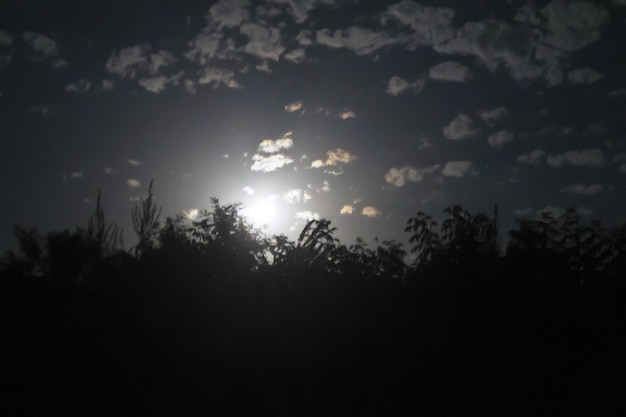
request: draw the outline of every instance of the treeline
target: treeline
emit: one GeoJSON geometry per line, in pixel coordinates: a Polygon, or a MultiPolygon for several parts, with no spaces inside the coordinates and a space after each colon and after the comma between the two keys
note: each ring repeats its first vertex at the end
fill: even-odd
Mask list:
{"type": "Polygon", "coordinates": [[[403,244],[385,240],[370,248],[361,239],[347,246],[338,241],[328,220],[311,220],[295,242],[283,236],[266,236],[252,228],[241,215],[238,204],[222,205],[217,199],[193,221],[178,216],[159,222],[161,212],[151,193],[132,213],[138,244],[124,251],[121,230],[106,222],[99,198],[86,227],[42,234],[33,229],[15,228],[19,253],[8,252],[3,258],[0,283],[2,314],[2,415],[130,416],[261,415],[275,416],[414,415],[440,416],[461,415],[553,416],[558,415],[626,415],[623,397],[626,367],[626,225],[607,228],[597,222],[583,223],[574,208],[562,216],[519,219],[504,248],[497,214],[471,213],[458,206],[447,208],[442,225],[420,211],[405,224],[415,262],[409,266],[403,244]]]}

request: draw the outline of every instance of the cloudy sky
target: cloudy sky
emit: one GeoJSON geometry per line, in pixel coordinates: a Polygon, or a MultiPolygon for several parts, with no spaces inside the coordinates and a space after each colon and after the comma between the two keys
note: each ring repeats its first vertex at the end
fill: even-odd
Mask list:
{"type": "Polygon", "coordinates": [[[0,248],[10,247],[12,224],[36,226],[46,230],[85,224],[100,187],[107,216],[130,231],[130,208],[145,195],[151,179],[155,180],[155,194],[169,216],[179,213],[192,217],[216,196],[224,203],[241,202],[254,224],[269,223],[269,232],[294,235],[309,218],[331,218],[345,244],[359,237],[402,238],[405,219],[421,210],[434,214],[457,202],[472,210],[490,210],[497,201],[506,229],[517,217],[577,205],[583,214],[610,224],[626,220],[626,1],[408,1],[323,0],[117,1],[0,1],[0,248]]]}

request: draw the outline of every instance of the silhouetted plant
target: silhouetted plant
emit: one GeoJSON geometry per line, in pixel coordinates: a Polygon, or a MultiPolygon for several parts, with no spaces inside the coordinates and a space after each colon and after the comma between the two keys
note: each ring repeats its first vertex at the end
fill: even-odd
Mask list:
{"type": "Polygon", "coordinates": [[[136,254],[142,253],[152,248],[159,229],[159,218],[163,209],[157,205],[155,201],[152,189],[154,180],[152,180],[149,185],[148,196],[141,202],[141,206],[135,205],[132,212],[132,222],[134,231],[138,238],[138,242],[135,248],[136,254]]]}

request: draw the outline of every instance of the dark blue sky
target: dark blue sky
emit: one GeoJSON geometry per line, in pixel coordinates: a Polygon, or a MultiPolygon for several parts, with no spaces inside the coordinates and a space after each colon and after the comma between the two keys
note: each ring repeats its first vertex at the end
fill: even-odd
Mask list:
{"type": "Polygon", "coordinates": [[[533,216],[545,209],[557,212],[575,204],[584,215],[611,223],[626,221],[626,2],[527,1],[469,1],[240,0],[164,2],[150,1],[3,1],[0,9],[0,248],[12,246],[12,224],[36,226],[46,230],[85,224],[100,187],[109,219],[123,226],[130,237],[130,210],[154,178],[156,196],[167,216],[209,207],[212,195],[225,203],[242,202],[254,223],[269,222],[269,231],[294,236],[309,217],[331,218],[345,244],[359,236],[403,239],[404,221],[420,209],[436,215],[449,204],[460,203],[472,210],[490,210],[497,201],[506,230],[518,215],[533,216]]]}

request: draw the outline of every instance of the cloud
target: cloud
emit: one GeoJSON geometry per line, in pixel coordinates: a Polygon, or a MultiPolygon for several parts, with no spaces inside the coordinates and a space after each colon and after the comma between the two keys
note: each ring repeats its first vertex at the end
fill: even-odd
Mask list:
{"type": "Polygon", "coordinates": [[[140,86],[149,91],[155,94],[158,94],[163,91],[168,84],[172,84],[177,85],[182,75],[182,72],[179,73],[171,76],[172,77],[159,76],[155,77],[141,78],[138,82],[140,86]]]}
{"type": "Polygon", "coordinates": [[[570,70],[567,74],[567,80],[569,84],[573,85],[577,85],[592,84],[598,81],[603,78],[602,74],[590,68],[581,68],[583,69],[570,70]]]}
{"type": "Polygon", "coordinates": [[[339,113],[339,117],[344,120],[346,120],[350,118],[356,118],[356,114],[352,111],[350,110],[346,110],[339,113]]]}
{"type": "Polygon", "coordinates": [[[286,112],[292,113],[299,110],[303,109],[303,104],[302,102],[297,100],[298,101],[295,101],[286,105],[285,106],[284,108],[286,112]]]}
{"type": "Polygon", "coordinates": [[[141,184],[139,180],[135,179],[129,179],[128,178],[127,183],[130,189],[135,188],[137,188],[141,186],[141,184]]]}
{"type": "Polygon", "coordinates": [[[622,163],[619,167],[618,172],[621,173],[626,173],[626,163],[622,163]]]}
{"type": "Polygon", "coordinates": [[[385,181],[397,187],[403,187],[408,182],[420,182],[423,178],[423,174],[430,174],[440,169],[440,165],[435,165],[431,167],[421,169],[410,165],[407,165],[399,168],[393,167],[384,175],[385,181]]]}
{"type": "Polygon", "coordinates": [[[362,209],[362,210],[361,214],[367,217],[373,218],[381,215],[383,213],[375,207],[373,206],[367,206],[362,209]]]}
{"type": "Polygon", "coordinates": [[[12,62],[13,58],[13,56],[9,54],[0,54],[0,70],[7,66],[12,62]]]}
{"type": "Polygon", "coordinates": [[[290,14],[294,19],[298,23],[302,23],[307,20],[308,15],[310,11],[314,9],[316,5],[316,0],[273,0],[277,3],[280,3],[289,5],[289,10],[290,14]]]}
{"type": "Polygon", "coordinates": [[[188,220],[196,220],[198,217],[200,213],[200,210],[198,209],[192,208],[194,209],[187,210],[183,210],[182,213],[183,217],[188,220]]]}
{"type": "Polygon", "coordinates": [[[280,151],[284,149],[290,149],[293,145],[293,140],[287,136],[283,138],[274,140],[270,139],[266,139],[261,142],[258,149],[260,152],[269,153],[275,153],[280,151]]]}
{"type": "Polygon", "coordinates": [[[320,218],[319,214],[315,212],[307,211],[300,211],[295,214],[296,219],[301,219],[306,221],[313,220],[319,220],[320,218]]]}
{"type": "Polygon", "coordinates": [[[118,172],[117,171],[115,168],[110,167],[106,167],[102,169],[104,171],[106,175],[112,175],[118,172]]]}
{"type": "Polygon", "coordinates": [[[85,79],[81,79],[65,86],[65,91],[66,91],[79,94],[88,92],[91,88],[91,83],[89,80],[85,79]]]}
{"type": "Polygon", "coordinates": [[[334,166],[339,163],[346,164],[350,162],[353,158],[351,155],[351,153],[340,148],[335,149],[327,151],[327,155],[326,166],[334,166]]]}
{"type": "Polygon", "coordinates": [[[255,189],[249,186],[245,186],[243,189],[244,192],[249,195],[253,195],[255,193],[255,189]]]}
{"type": "Polygon", "coordinates": [[[494,127],[498,122],[510,116],[511,114],[509,110],[502,106],[500,106],[492,110],[486,111],[481,112],[481,117],[485,123],[490,127],[494,127]]]}
{"type": "Polygon", "coordinates": [[[560,189],[561,194],[562,193],[581,195],[590,196],[600,193],[603,189],[603,186],[599,184],[595,184],[587,186],[579,184],[574,184],[576,185],[571,185],[560,189]]]}
{"type": "Polygon", "coordinates": [[[468,80],[472,77],[472,73],[469,68],[457,62],[451,61],[446,61],[431,67],[429,71],[429,76],[432,80],[447,82],[464,82],[468,80]]]}
{"type": "Polygon", "coordinates": [[[332,48],[346,48],[361,56],[370,54],[386,46],[400,43],[405,40],[400,37],[391,37],[382,32],[377,32],[367,28],[354,26],[344,30],[337,30],[333,33],[328,29],[321,29],[316,32],[316,43],[332,48]]]}
{"type": "Polygon", "coordinates": [[[230,88],[237,88],[238,84],[234,79],[235,74],[232,70],[227,69],[212,67],[205,67],[202,71],[198,80],[198,84],[209,84],[214,83],[215,88],[221,84],[225,85],[230,88]]]}
{"type": "Polygon", "coordinates": [[[136,166],[140,166],[141,164],[141,162],[137,160],[133,159],[128,159],[127,162],[129,165],[136,166]]]}
{"type": "Polygon", "coordinates": [[[45,59],[51,59],[60,57],[60,53],[56,41],[40,33],[28,32],[24,32],[23,37],[24,41],[28,49],[40,58],[45,59]]]}
{"type": "Polygon", "coordinates": [[[514,211],[514,215],[519,217],[523,217],[528,215],[529,214],[533,211],[533,207],[529,207],[527,208],[519,209],[515,209],[514,211]]]}
{"type": "Polygon", "coordinates": [[[296,41],[297,41],[299,45],[305,46],[309,46],[313,43],[312,38],[312,34],[310,30],[305,29],[300,31],[296,37],[296,41]]]}
{"type": "Polygon", "coordinates": [[[280,32],[278,28],[272,27],[268,28],[254,23],[244,23],[240,29],[240,33],[248,37],[248,42],[244,49],[245,52],[263,59],[269,59],[277,61],[285,48],[280,41],[280,32]]]}
{"type": "Polygon", "coordinates": [[[410,90],[412,90],[417,93],[421,92],[424,85],[424,81],[419,79],[412,83],[409,82],[397,76],[393,76],[389,81],[386,89],[386,93],[390,95],[395,96],[402,94],[410,90]]]}
{"type": "Polygon", "coordinates": [[[141,71],[145,71],[149,57],[150,45],[139,45],[123,48],[117,54],[114,50],[105,64],[106,70],[111,73],[116,74],[123,78],[130,75],[130,78],[135,78],[141,71]]]}
{"type": "Polygon", "coordinates": [[[283,194],[283,200],[288,204],[301,203],[305,203],[312,199],[311,195],[308,191],[300,189],[293,189],[283,194]]]}
{"type": "Polygon", "coordinates": [[[442,43],[453,37],[454,33],[451,26],[455,11],[450,8],[423,6],[415,2],[406,0],[403,0],[398,3],[389,7],[383,17],[383,25],[390,19],[402,25],[409,26],[414,30],[415,34],[412,40],[415,44],[429,46],[442,43]]]}
{"type": "Polygon", "coordinates": [[[499,131],[491,134],[488,138],[488,142],[491,147],[500,147],[504,145],[513,141],[515,137],[514,133],[510,131],[499,131]]]}
{"type": "Polygon", "coordinates": [[[73,173],[72,171],[69,177],[71,179],[81,179],[83,176],[83,172],[81,171],[74,171],[73,173]]]}
{"type": "Polygon", "coordinates": [[[282,154],[278,154],[264,155],[256,154],[251,158],[254,162],[251,167],[251,171],[260,171],[265,173],[274,171],[285,166],[290,164],[295,161],[291,158],[282,154]]]}
{"type": "Polygon", "coordinates": [[[354,210],[353,206],[349,205],[345,205],[341,208],[340,213],[341,214],[352,214],[354,210]]]}
{"type": "Polygon", "coordinates": [[[517,161],[528,165],[534,165],[538,164],[541,160],[541,159],[545,158],[547,154],[542,150],[536,150],[528,154],[520,155],[517,159],[517,161]]]}
{"type": "Polygon", "coordinates": [[[451,161],[446,163],[441,173],[445,176],[450,177],[462,178],[473,170],[474,166],[471,161],[451,161]]]}
{"type": "Polygon", "coordinates": [[[1,30],[0,31],[0,47],[4,48],[10,46],[13,42],[13,37],[11,33],[7,31],[1,30]]]}
{"type": "Polygon", "coordinates": [[[216,23],[219,29],[224,27],[231,28],[239,27],[243,22],[249,20],[249,15],[248,8],[250,5],[249,1],[245,0],[220,0],[209,9],[209,16],[206,16],[216,23]]]}
{"type": "Polygon", "coordinates": [[[302,48],[297,48],[283,55],[283,58],[289,61],[296,63],[300,63],[305,61],[306,59],[306,54],[304,49],[302,48]]]}
{"type": "Polygon", "coordinates": [[[452,122],[443,129],[443,133],[445,138],[452,140],[459,140],[468,138],[472,137],[476,135],[480,132],[480,128],[474,128],[472,120],[468,115],[464,114],[459,114],[452,122]]]}
{"type": "Polygon", "coordinates": [[[558,168],[566,164],[577,166],[599,167],[604,165],[604,159],[602,151],[597,148],[580,151],[568,151],[562,154],[548,157],[547,161],[550,166],[558,168]]]}
{"type": "Polygon", "coordinates": [[[566,211],[566,209],[562,207],[554,206],[547,206],[542,209],[538,210],[537,211],[536,215],[539,217],[545,214],[551,214],[553,218],[558,218],[564,215],[566,211]]]}

